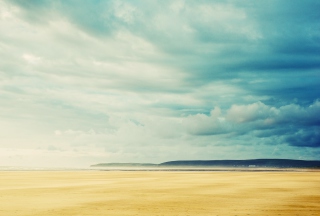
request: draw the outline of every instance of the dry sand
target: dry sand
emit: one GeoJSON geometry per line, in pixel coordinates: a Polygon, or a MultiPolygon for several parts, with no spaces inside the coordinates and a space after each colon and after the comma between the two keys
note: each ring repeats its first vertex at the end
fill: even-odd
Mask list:
{"type": "Polygon", "coordinates": [[[293,215],[313,216],[320,215],[320,172],[165,172],[161,171],[155,172],[138,171],[134,172],[104,171],[24,171],[5,171],[0,173],[0,216],[27,215],[33,216],[72,215],[108,216],[127,215],[151,216],[156,215],[207,216],[222,215],[293,215]]]}

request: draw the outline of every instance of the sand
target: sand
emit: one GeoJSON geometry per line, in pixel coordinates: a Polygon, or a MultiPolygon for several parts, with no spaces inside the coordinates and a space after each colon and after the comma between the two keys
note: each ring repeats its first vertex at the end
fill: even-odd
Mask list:
{"type": "Polygon", "coordinates": [[[149,172],[139,171],[135,172],[107,171],[2,171],[0,175],[0,216],[13,216],[22,215],[27,216],[78,215],[103,216],[132,215],[146,216],[155,215],[178,215],[182,216],[223,215],[293,215],[313,216],[320,215],[320,172],[165,172],[161,171],[149,172]]]}

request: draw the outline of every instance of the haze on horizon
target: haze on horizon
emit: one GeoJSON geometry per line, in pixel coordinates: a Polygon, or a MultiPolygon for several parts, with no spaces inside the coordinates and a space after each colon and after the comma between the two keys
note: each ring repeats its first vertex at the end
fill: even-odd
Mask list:
{"type": "Polygon", "coordinates": [[[0,166],[84,166],[104,162],[117,162],[158,163],[173,160],[195,160],[277,158],[320,160],[320,2],[316,0],[222,1],[190,0],[161,1],[81,0],[0,0],[0,166]]]}

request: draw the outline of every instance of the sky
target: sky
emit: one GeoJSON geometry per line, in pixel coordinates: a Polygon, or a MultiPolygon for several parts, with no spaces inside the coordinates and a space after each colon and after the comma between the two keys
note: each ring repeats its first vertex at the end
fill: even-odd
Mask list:
{"type": "Polygon", "coordinates": [[[152,0],[148,1],[138,0],[123,1],[119,0],[0,0],[0,166],[10,166],[83,167],[102,162],[142,162],[157,163],[173,160],[199,160],[281,158],[309,160],[320,160],[320,2],[316,0],[221,1],[191,0],[152,0]]]}

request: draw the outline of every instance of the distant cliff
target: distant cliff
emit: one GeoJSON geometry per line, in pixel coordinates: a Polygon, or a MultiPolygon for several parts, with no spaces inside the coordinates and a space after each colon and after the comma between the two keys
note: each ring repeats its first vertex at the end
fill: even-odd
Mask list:
{"type": "Polygon", "coordinates": [[[90,167],[160,167],[158,168],[165,167],[259,167],[282,168],[320,168],[320,161],[293,160],[289,159],[253,159],[249,160],[199,160],[177,161],[170,161],[158,164],[146,163],[102,163],[93,165],[90,167]]]}

